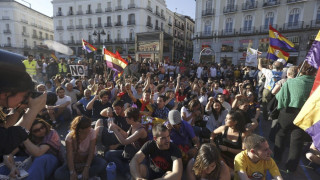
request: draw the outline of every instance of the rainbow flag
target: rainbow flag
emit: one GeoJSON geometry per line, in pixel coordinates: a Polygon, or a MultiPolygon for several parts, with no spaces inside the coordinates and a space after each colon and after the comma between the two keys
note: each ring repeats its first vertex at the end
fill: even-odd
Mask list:
{"type": "Polygon", "coordinates": [[[269,26],[269,42],[271,46],[279,47],[280,48],[285,48],[291,50],[295,50],[294,45],[294,44],[282,35],[275,29],[270,25],[269,26]]]}
{"type": "Polygon", "coordinates": [[[88,53],[90,53],[97,50],[95,47],[84,40],[82,38],[82,45],[84,50],[87,50],[88,53]]]}
{"type": "Polygon", "coordinates": [[[268,51],[267,58],[272,60],[276,60],[280,58],[286,60],[284,61],[288,61],[289,55],[290,54],[286,52],[279,48],[280,47],[270,45],[268,49],[268,51]]]}
{"type": "Polygon", "coordinates": [[[314,144],[317,149],[320,150],[320,86],[317,87],[317,88],[308,99],[293,122],[294,124],[302,129],[308,133],[312,138],[314,144]]]}
{"type": "Polygon", "coordinates": [[[103,47],[104,53],[104,59],[106,60],[107,66],[108,67],[112,69],[117,72],[121,72],[127,67],[128,63],[128,62],[124,60],[118,52],[116,52],[116,54],[113,53],[104,48],[103,47]]]}
{"type": "Polygon", "coordinates": [[[54,53],[51,53],[51,57],[55,60],[59,60],[58,59],[54,53]]]}

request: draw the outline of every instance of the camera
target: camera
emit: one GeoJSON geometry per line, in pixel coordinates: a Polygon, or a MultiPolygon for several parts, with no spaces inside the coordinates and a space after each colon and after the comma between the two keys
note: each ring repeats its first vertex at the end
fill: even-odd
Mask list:
{"type": "MultiPolygon", "coordinates": [[[[57,100],[57,96],[56,94],[52,92],[48,92],[47,95],[46,105],[51,106],[55,105],[55,104],[57,100]]],[[[39,92],[33,91],[35,92],[30,92],[28,97],[34,98],[33,99],[38,97],[42,95],[43,93],[44,92],[39,92]]],[[[24,104],[28,104],[28,98],[27,98],[21,103],[24,104]]]]}

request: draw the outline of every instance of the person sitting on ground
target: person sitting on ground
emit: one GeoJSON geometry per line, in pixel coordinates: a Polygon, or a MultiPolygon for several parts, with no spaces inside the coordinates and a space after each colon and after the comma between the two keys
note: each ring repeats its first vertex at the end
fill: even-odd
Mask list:
{"type": "Polygon", "coordinates": [[[244,139],[244,144],[245,150],[240,153],[236,155],[234,162],[235,166],[234,170],[235,174],[235,180],[261,179],[264,180],[266,179],[267,171],[268,171],[274,179],[279,180],[283,179],[275,162],[271,157],[272,152],[269,147],[267,140],[263,137],[255,134],[251,134],[244,139]]]}
{"type": "Polygon", "coordinates": [[[211,132],[215,130],[217,128],[225,124],[225,119],[227,115],[228,111],[224,108],[219,100],[215,99],[212,97],[210,97],[205,109],[206,112],[209,116],[209,118],[207,122],[206,127],[211,132]]]}
{"type": "Polygon", "coordinates": [[[3,166],[0,171],[5,175],[9,174],[10,178],[17,178],[20,174],[20,170],[16,167],[15,160],[24,161],[30,154],[33,159],[31,165],[27,171],[28,173],[27,180],[39,179],[43,180],[49,178],[54,172],[59,165],[62,159],[61,145],[61,141],[59,135],[55,130],[51,129],[50,125],[42,119],[36,119],[33,123],[30,129],[30,134],[28,139],[23,143],[24,147],[21,147],[22,152],[18,153],[20,148],[16,148],[13,152],[8,155],[4,156],[4,160],[6,167],[3,166]]]}
{"type": "Polygon", "coordinates": [[[238,153],[242,151],[243,143],[242,145],[243,139],[247,134],[245,131],[245,122],[242,113],[232,110],[226,115],[225,125],[223,125],[214,130],[211,135],[210,140],[211,142],[215,142],[217,146],[221,151],[221,155],[222,157],[230,168],[233,169],[233,165],[234,158],[238,153]]]}
{"type": "Polygon", "coordinates": [[[153,106],[155,107],[154,109],[154,113],[153,111],[152,117],[155,117],[160,118],[166,120],[168,117],[169,110],[165,105],[166,101],[166,97],[164,95],[160,95],[157,99],[157,103],[153,106]]]}
{"type": "Polygon", "coordinates": [[[320,173],[320,151],[315,147],[314,143],[312,143],[309,150],[306,154],[306,158],[310,161],[310,166],[314,168],[319,175],[320,173]]]}
{"type": "Polygon", "coordinates": [[[99,92],[99,95],[97,95],[88,103],[86,108],[88,111],[92,110],[92,118],[94,121],[104,117],[100,115],[100,113],[101,111],[106,108],[111,107],[111,103],[109,101],[109,95],[108,91],[104,90],[103,90],[99,92]]]}
{"type": "Polygon", "coordinates": [[[213,180],[230,180],[231,176],[229,171],[229,167],[221,160],[220,153],[218,149],[215,145],[208,143],[204,144],[202,144],[196,157],[191,159],[188,164],[187,167],[186,171],[187,175],[187,180],[196,180],[200,179],[213,180]]]}
{"type": "Polygon", "coordinates": [[[147,140],[147,131],[146,131],[144,126],[139,122],[139,110],[136,108],[129,107],[131,108],[126,109],[124,113],[125,113],[125,117],[128,124],[131,125],[130,129],[126,132],[116,124],[112,123],[110,126],[110,130],[112,130],[120,143],[125,146],[124,150],[112,150],[108,151],[105,155],[105,158],[107,162],[114,162],[116,163],[117,171],[119,175],[126,175],[127,172],[129,172],[129,162],[147,140]]]}
{"type": "Polygon", "coordinates": [[[166,126],[158,124],[153,127],[152,132],[154,139],[146,142],[133,158],[130,163],[130,171],[133,179],[140,179],[154,179],[159,178],[176,180],[181,179],[183,171],[183,167],[181,157],[181,153],[177,146],[170,142],[170,135],[168,130],[166,126]],[[145,164],[143,162],[146,157],[145,164]]]}
{"type": "Polygon", "coordinates": [[[59,180],[72,179],[77,179],[80,174],[82,175],[82,179],[87,179],[90,177],[98,176],[102,179],[106,179],[106,162],[101,158],[95,156],[96,136],[95,130],[91,129],[91,120],[88,118],[83,116],[79,116],[74,119],[71,123],[70,131],[66,137],[67,161],[64,165],[56,170],[54,177],[59,180]]]}
{"type": "Polygon", "coordinates": [[[150,93],[150,91],[144,91],[143,94],[142,99],[136,99],[133,95],[131,89],[128,88],[127,91],[133,103],[135,103],[140,111],[140,115],[145,116],[151,116],[154,111],[153,106],[152,108],[153,98],[153,94],[150,93]]]}

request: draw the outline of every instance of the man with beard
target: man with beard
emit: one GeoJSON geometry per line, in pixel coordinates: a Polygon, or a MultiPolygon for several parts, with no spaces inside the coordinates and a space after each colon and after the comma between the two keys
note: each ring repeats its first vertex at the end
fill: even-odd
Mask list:
{"type": "Polygon", "coordinates": [[[84,92],[85,97],[81,98],[79,101],[72,105],[73,109],[76,111],[77,115],[79,115],[83,114],[88,116],[89,117],[92,115],[88,113],[92,111],[88,111],[87,112],[86,107],[90,101],[95,97],[91,95],[91,91],[88,89],[87,88],[84,92]]]}
{"type": "Polygon", "coordinates": [[[54,127],[55,126],[58,126],[57,122],[58,123],[62,122],[60,121],[71,120],[71,111],[72,113],[71,106],[71,99],[70,97],[65,95],[65,91],[62,87],[58,87],[56,90],[57,98],[58,99],[55,104],[55,106],[49,106],[47,107],[50,118],[54,127]]]}
{"type": "Polygon", "coordinates": [[[102,110],[107,108],[110,107],[111,107],[111,103],[109,101],[109,92],[105,90],[101,90],[98,96],[97,94],[88,104],[86,108],[88,110],[92,110],[92,117],[93,121],[95,120],[99,120],[97,119],[102,118],[104,117],[100,115],[100,114],[102,110]]]}
{"type": "Polygon", "coordinates": [[[234,165],[235,175],[235,180],[261,179],[266,179],[266,174],[268,170],[274,179],[281,180],[283,179],[275,162],[271,157],[272,152],[269,147],[267,140],[264,137],[254,134],[247,136],[244,140],[244,145],[246,150],[243,151],[236,155],[234,162],[235,166],[234,165]]]}
{"type": "Polygon", "coordinates": [[[181,157],[181,152],[174,144],[170,142],[170,135],[168,129],[162,123],[157,125],[152,128],[153,140],[146,142],[133,158],[130,163],[130,170],[131,174],[134,179],[155,179],[159,178],[166,179],[181,179],[183,170],[183,167],[181,157]],[[142,162],[146,159],[145,163],[142,162]]]}

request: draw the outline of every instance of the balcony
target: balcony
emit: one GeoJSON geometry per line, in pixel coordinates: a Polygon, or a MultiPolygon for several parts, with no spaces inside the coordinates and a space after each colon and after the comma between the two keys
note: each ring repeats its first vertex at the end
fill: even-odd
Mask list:
{"type": "Polygon", "coordinates": [[[151,12],[153,12],[153,10],[151,6],[147,6],[147,8],[146,9],[151,12]]]}
{"type": "Polygon", "coordinates": [[[268,0],[264,0],[263,2],[263,6],[261,7],[265,8],[274,6],[278,6],[280,4],[280,0],[276,0],[272,1],[268,0]]]}
{"type": "Polygon", "coordinates": [[[297,22],[293,22],[285,23],[284,26],[284,30],[298,30],[303,29],[303,27],[304,21],[295,21],[297,22]]]}
{"type": "Polygon", "coordinates": [[[58,11],[56,15],[57,16],[63,16],[63,13],[60,11],[58,11]]]}
{"type": "Polygon", "coordinates": [[[221,35],[224,36],[231,36],[235,35],[235,30],[233,29],[224,29],[221,31],[221,35]]]}
{"type": "Polygon", "coordinates": [[[57,25],[56,30],[64,30],[63,26],[58,26],[57,25]]]}
{"type": "MultiPolygon", "coordinates": [[[[268,33],[269,31],[269,25],[264,25],[260,26],[260,33],[268,33]]],[[[272,27],[276,29],[277,29],[277,24],[272,24],[272,27]]]]}
{"type": "Polygon", "coordinates": [[[2,20],[10,20],[10,17],[8,16],[2,16],[2,20]]]}
{"type": "Polygon", "coordinates": [[[158,11],[156,11],[155,14],[160,17],[160,12],[158,11]]]}
{"type": "Polygon", "coordinates": [[[87,25],[86,24],[86,29],[92,29],[93,27],[93,25],[91,24],[87,25]]]}
{"type": "Polygon", "coordinates": [[[135,20],[129,20],[131,21],[127,21],[127,25],[135,25],[135,23],[136,25],[135,20]]]}
{"type": "Polygon", "coordinates": [[[33,34],[32,37],[32,38],[37,39],[38,39],[38,38],[37,34],[33,34]]]}
{"type": "Polygon", "coordinates": [[[27,37],[29,37],[29,34],[26,32],[22,32],[22,36],[27,37]]]}
{"type": "Polygon", "coordinates": [[[312,20],[311,23],[311,28],[314,28],[319,29],[320,27],[320,19],[316,19],[318,20],[312,20]]]}
{"type": "Polygon", "coordinates": [[[3,30],[3,33],[6,34],[11,34],[11,30],[9,29],[5,30],[3,30]]]}
{"type": "Polygon", "coordinates": [[[172,26],[172,22],[168,22],[168,25],[171,26],[172,26]]]}
{"type": "Polygon", "coordinates": [[[95,12],[98,13],[102,13],[102,11],[103,13],[102,8],[98,8],[98,10],[97,8],[95,12]]]}
{"type": "Polygon", "coordinates": [[[68,44],[72,44],[70,45],[75,44],[75,41],[74,40],[70,40],[69,39],[68,44]]]}
{"type": "Polygon", "coordinates": [[[155,26],[155,30],[160,30],[160,27],[159,26],[155,26]]]}
{"type": "Polygon", "coordinates": [[[129,4],[128,7],[128,9],[132,9],[136,7],[135,4],[129,4]]]}
{"type": "Polygon", "coordinates": [[[250,3],[252,2],[247,2],[242,4],[242,11],[247,11],[256,9],[258,5],[258,2],[256,1],[254,2],[250,3]]]}
{"type": "Polygon", "coordinates": [[[200,32],[200,38],[212,38],[213,36],[213,32],[211,31],[203,31],[205,32],[200,32]]]}
{"type": "Polygon", "coordinates": [[[112,39],[106,39],[105,38],[104,43],[109,44],[113,43],[112,39]]]}
{"type": "Polygon", "coordinates": [[[305,2],[307,0],[287,0],[287,2],[288,4],[301,2],[305,2]]]}
{"type": "Polygon", "coordinates": [[[27,45],[24,45],[23,48],[26,49],[31,49],[31,47],[27,45]]]}
{"type": "Polygon", "coordinates": [[[68,15],[74,15],[73,11],[68,11],[68,15]]]}
{"type": "Polygon", "coordinates": [[[161,14],[161,18],[164,20],[166,20],[165,15],[163,14],[161,14]]]}
{"type": "Polygon", "coordinates": [[[40,40],[44,40],[44,37],[40,36],[39,39],[40,40]]]}
{"type": "Polygon", "coordinates": [[[135,39],[133,38],[128,38],[127,37],[126,42],[130,43],[134,43],[135,41],[135,39]]]}
{"type": "Polygon", "coordinates": [[[24,19],[21,19],[21,22],[27,24],[28,24],[28,21],[24,19]]]}
{"type": "Polygon", "coordinates": [[[78,10],[80,11],[77,11],[77,15],[83,15],[83,11],[82,10],[78,10]]]}
{"type": "Polygon", "coordinates": [[[115,12],[116,11],[122,10],[122,6],[116,6],[115,8],[115,12]]]}
{"type": "Polygon", "coordinates": [[[206,9],[202,11],[202,16],[213,16],[215,14],[214,9],[206,9]]]}
{"type": "Polygon", "coordinates": [[[68,26],[67,25],[67,30],[74,30],[74,26],[72,25],[68,26]]]}
{"type": "Polygon", "coordinates": [[[92,11],[89,9],[90,10],[86,10],[86,14],[92,14],[92,11]]]}
{"type": "Polygon", "coordinates": [[[102,28],[103,27],[102,23],[97,23],[99,24],[95,24],[95,28],[102,28]]]}
{"type": "Polygon", "coordinates": [[[153,28],[153,24],[151,22],[147,22],[146,26],[150,28],[153,28]]]}
{"type": "Polygon", "coordinates": [[[105,12],[112,12],[112,8],[111,7],[107,7],[106,9],[105,7],[105,12]]]}
{"type": "Polygon", "coordinates": [[[117,22],[116,21],[115,26],[122,26],[122,22],[117,22]]]}
{"type": "Polygon", "coordinates": [[[31,23],[31,26],[37,27],[37,24],[35,23],[31,23]]]}
{"type": "Polygon", "coordinates": [[[83,25],[78,25],[77,24],[76,29],[83,29],[83,25]]]}
{"type": "Polygon", "coordinates": [[[112,27],[112,23],[110,22],[108,22],[104,24],[104,27],[112,27]]]}
{"type": "Polygon", "coordinates": [[[123,43],[123,39],[121,38],[115,38],[114,41],[116,43],[123,43]]]}
{"type": "Polygon", "coordinates": [[[240,28],[240,34],[243,34],[241,35],[246,34],[254,34],[254,32],[255,28],[253,27],[243,27],[245,28],[240,28]]]}
{"type": "Polygon", "coordinates": [[[9,44],[4,44],[4,47],[12,47],[11,43],[7,43],[9,44]]]}
{"type": "Polygon", "coordinates": [[[237,10],[237,5],[228,5],[224,7],[223,12],[224,14],[235,13],[237,10]]]}

